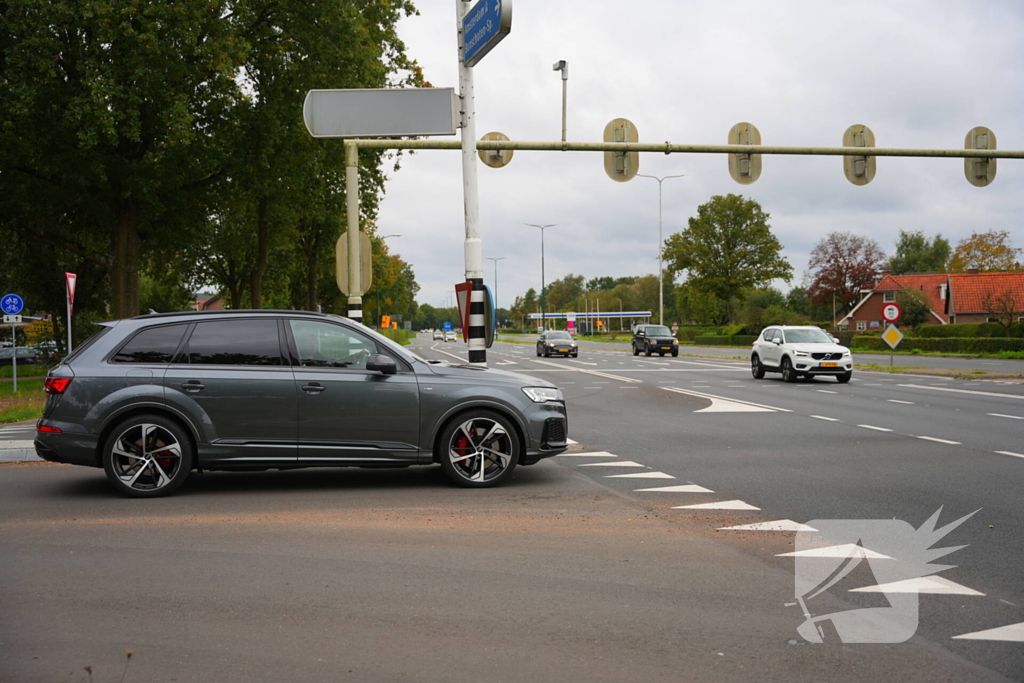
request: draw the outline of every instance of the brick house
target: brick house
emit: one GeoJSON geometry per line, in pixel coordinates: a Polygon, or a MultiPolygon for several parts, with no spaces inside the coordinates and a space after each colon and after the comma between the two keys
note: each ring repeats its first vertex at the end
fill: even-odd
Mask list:
{"type": "Polygon", "coordinates": [[[219,295],[214,295],[206,293],[197,293],[195,297],[194,305],[196,310],[200,311],[205,310],[224,310],[226,307],[223,298],[219,295]]]}
{"type": "Polygon", "coordinates": [[[885,325],[881,312],[883,305],[896,301],[896,295],[900,290],[913,289],[922,293],[928,301],[931,314],[930,324],[968,323],[994,321],[992,299],[1008,295],[1012,300],[1014,321],[1024,320],[1024,273],[981,273],[970,271],[966,273],[938,274],[912,274],[896,276],[885,273],[874,289],[866,292],[860,302],[839,323],[839,328],[863,332],[883,329],[885,325]]]}

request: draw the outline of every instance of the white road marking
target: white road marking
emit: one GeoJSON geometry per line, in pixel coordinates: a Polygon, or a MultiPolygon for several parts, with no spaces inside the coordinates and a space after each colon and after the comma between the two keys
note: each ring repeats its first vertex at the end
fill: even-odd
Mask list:
{"type": "Polygon", "coordinates": [[[597,363],[581,361],[573,359],[569,359],[568,362],[573,363],[590,366],[594,366],[598,365],[597,363]]]}
{"type": "Polygon", "coordinates": [[[1007,418],[1011,419],[1024,420],[1024,416],[1018,416],[1001,414],[987,413],[987,415],[992,416],[1007,418]]]}
{"type": "Polygon", "coordinates": [[[877,383],[867,383],[863,385],[866,386],[881,386],[881,384],[877,383]]]}
{"type": "MultiPolygon", "coordinates": [[[[741,404],[771,411],[788,412],[792,412],[791,410],[735,399],[728,398],[716,395],[673,387],[658,387],[664,390],[709,399],[741,404]]],[[[710,412],[715,412],[705,408],[710,412]]]]}
{"type": "Polygon", "coordinates": [[[892,399],[888,399],[887,402],[891,402],[899,404],[914,405],[916,404],[913,402],[898,400],[892,399]]]}
{"type": "Polygon", "coordinates": [[[894,430],[875,426],[861,424],[856,426],[860,427],[878,431],[887,432],[891,432],[894,430]]]}
{"type": "Polygon", "coordinates": [[[514,361],[510,361],[506,360],[507,361],[500,361],[495,364],[497,365],[517,365],[518,363],[514,361]]]}
{"type": "Polygon", "coordinates": [[[807,525],[798,523],[791,520],[786,519],[745,525],[726,527],[717,530],[757,531],[818,531],[807,525]]]}
{"type": "Polygon", "coordinates": [[[667,492],[690,493],[712,493],[715,491],[693,484],[686,485],[682,485],[650,488],[637,489],[633,492],[667,492]]]}
{"type": "Polygon", "coordinates": [[[984,594],[940,576],[927,576],[871,586],[852,589],[848,592],[881,593],[903,593],[936,594],[982,596],[984,594]]]}
{"type": "Polygon", "coordinates": [[[986,640],[1016,642],[1024,642],[1024,622],[1021,623],[965,634],[953,637],[953,639],[986,640]]]}
{"type": "Polygon", "coordinates": [[[566,439],[566,443],[570,445],[578,445],[578,442],[572,439],[566,439]]]}
{"type": "Polygon", "coordinates": [[[682,506],[675,506],[671,509],[704,509],[727,510],[759,510],[761,509],[740,500],[730,500],[710,503],[682,506]]]}
{"type": "MultiPolygon", "coordinates": [[[[642,383],[642,380],[624,377],[581,368],[569,368],[569,370],[573,371],[629,383],[642,383]]],[[[538,360],[533,360],[533,362],[555,367],[555,368],[566,369],[559,365],[548,361],[538,360]]]]}
{"type": "Polygon", "coordinates": [[[810,415],[809,417],[822,420],[834,422],[841,422],[840,419],[823,416],[815,415],[810,415]]]}
{"type": "Polygon", "coordinates": [[[639,389],[639,387],[631,386],[620,386],[619,388],[624,390],[629,389],[639,389]]]}
{"type": "Polygon", "coordinates": [[[994,453],[1006,455],[1014,457],[1024,458],[1024,454],[1014,452],[1004,451],[997,451],[994,453]]]}
{"type": "Polygon", "coordinates": [[[606,475],[605,478],[632,478],[655,479],[675,479],[674,476],[661,472],[648,472],[644,473],[623,474],[617,475],[606,475]]]}
{"type": "Polygon", "coordinates": [[[895,559],[860,546],[851,543],[847,544],[791,552],[777,555],[779,557],[803,557],[836,558],[859,557],[863,559],[895,559]]]}
{"type": "Polygon", "coordinates": [[[616,461],[614,462],[606,462],[584,463],[577,466],[584,467],[596,466],[599,467],[637,467],[642,468],[646,466],[633,461],[616,461]]]}
{"type": "Polygon", "coordinates": [[[963,393],[984,396],[996,397],[1013,399],[1024,400],[1024,395],[1003,393],[972,390],[963,389],[945,388],[933,385],[900,384],[901,387],[927,389],[937,391],[963,393]]]}
{"type": "Polygon", "coordinates": [[[833,394],[837,394],[839,392],[836,392],[828,390],[815,390],[819,393],[833,394]]]}
{"type": "MultiPolygon", "coordinates": [[[[606,457],[617,458],[617,455],[604,451],[597,451],[599,452],[576,453],[564,453],[554,457],[606,457]]],[[[566,440],[570,443],[577,443],[570,440],[566,440]]]]}
{"type": "Polygon", "coordinates": [[[923,436],[918,436],[915,438],[951,445],[962,445],[962,442],[951,441],[933,437],[923,436]]]}

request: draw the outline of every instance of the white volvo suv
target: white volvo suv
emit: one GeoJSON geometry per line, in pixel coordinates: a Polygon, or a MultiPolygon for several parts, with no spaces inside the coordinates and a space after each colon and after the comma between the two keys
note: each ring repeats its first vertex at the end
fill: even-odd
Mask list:
{"type": "Polygon", "coordinates": [[[780,372],[786,382],[795,382],[801,377],[809,378],[826,375],[833,376],[841,383],[848,383],[852,376],[853,360],[849,349],[838,344],[835,339],[818,327],[810,326],[771,326],[762,331],[752,346],[751,357],[751,371],[755,379],[762,379],[766,372],[780,372]]]}

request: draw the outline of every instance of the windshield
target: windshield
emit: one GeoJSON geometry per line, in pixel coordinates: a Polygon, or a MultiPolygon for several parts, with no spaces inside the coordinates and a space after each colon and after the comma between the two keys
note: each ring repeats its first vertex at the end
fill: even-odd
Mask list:
{"type": "Polygon", "coordinates": [[[552,340],[570,340],[573,338],[567,332],[561,331],[556,331],[547,333],[547,339],[552,340]]]}
{"type": "Polygon", "coordinates": [[[807,329],[792,329],[784,331],[785,337],[787,343],[835,343],[825,332],[818,328],[809,328],[807,329]]]}
{"type": "Polygon", "coordinates": [[[663,326],[649,326],[644,330],[648,336],[672,336],[671,332],[667,327],[663,326]]]}

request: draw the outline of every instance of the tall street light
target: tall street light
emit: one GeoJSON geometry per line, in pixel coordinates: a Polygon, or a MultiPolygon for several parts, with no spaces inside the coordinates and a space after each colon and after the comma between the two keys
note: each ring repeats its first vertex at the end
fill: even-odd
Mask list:
{"type": "MultiPolygon", "coordinates": [[[[376,317],[378,318],[378,322],[381,318],[380,301],[379,293],[380,295],[380,289],[379,283],[374,287],[376,296],[376,317]]],[[[382,242],[387,239],[393,237],[401,237],[401,234],[389,234],[379,238],[382,242]]],[[[379,328],[379,322],[378,325],[379,328]]]]}
{"type": "Polygon", "coordinates": [[[659,186],[659,215],[658,264],[659,300],[659,324],[664,324],[663,317],[663,248],[662,225],[662,185],[663,181],[671,178],[677,178],[684,177],[686,174],[673,175],[658,177],[650,175],[636,174],[639,177],[651,178],[657,181],[659,186]]]}
{"type": "Polygon", "coordinates": [[[557,226],[559,224],[548,224],[544,225],[532,224],[523,224],[532,227],[540,228],[542,237],[541,244],[541,251],[542,261],[541,265],[542,283],[542,288],[540,293],[541,315],[541,325],[546,327],[546,305],[544,263],[544,232],[546,228],[557,226]]]}
{"type": "Polygon", "coordinates": [[[496,318],[499,309],[498,302],[498,279],[497,275],[498,271],[497,265],[499,260],[504,260],[508,257],[486,257],[486,260],[492,260],[494,263],[494,275],[495,279],[494,298],[494,305],[496,318]]]}

